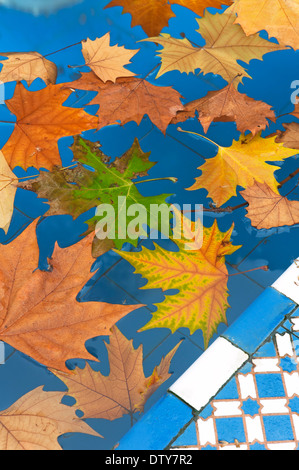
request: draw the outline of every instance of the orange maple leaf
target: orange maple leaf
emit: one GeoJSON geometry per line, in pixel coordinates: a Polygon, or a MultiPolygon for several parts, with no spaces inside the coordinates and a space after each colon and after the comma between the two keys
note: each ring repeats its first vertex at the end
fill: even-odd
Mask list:
{"type": "Polygon", "coordinates": [[[54,251],[51,272],[37,270],[39,251],[35,233],[36,223],[34,223],[10,244],[0,247],[0,339],[46,366],[69,372],[65,364],[66,360],[73,358],[96,359],[85,350],[85,343],[88,339],[105,334],[109,334],[109,330],[117,321],[138,306],[115,305],[102,302],[91,302],[83,303],[76,300],[77,295],[88,280],[91,266],[94,261],[91,254],[93,235],[85,238],[76,244],[66,249],[62,249],[56,246],[54,251]]]}
{"type": "Polygon", "coordinates": [[[148,36],[158,35],[164,27],[168,26],[169,19],[175,16],[167,0],[149,0],[145,2],[144,0],[113,0],[104,8],[111,8],[109,7],[119,6],[123,8],[123,13],[130,13],[132,17],[132,27],[140,25],[148,36]]]}
{"type": "Polygon", "coordinates": [[[7,106],[12,113],[16,115],[17,119],[14,131],[2,151],[8,163],[12,169],[18,166],[26,169],[32,166],[38,168],[42,167],[50,170],[56,165],[61,165],[61,161],[57,144],[57,142],[61,137],[77,135],[84,131],[97,128],[97,118],[88,114],[82,109],[67,107],[63,105],[72,92],[67,89],[62,89],[61,85],[50,85],[38,91],[32,92],[27,90],[20,82],[16,87],[14,95],[12,99],[6,101],[7,106]]]}

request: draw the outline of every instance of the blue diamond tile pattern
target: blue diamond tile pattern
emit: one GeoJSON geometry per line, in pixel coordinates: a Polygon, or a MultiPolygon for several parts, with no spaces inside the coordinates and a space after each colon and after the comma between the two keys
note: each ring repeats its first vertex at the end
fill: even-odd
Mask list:
{"type": "Polygon", "coordinates": [[[252,357],[250,361],[229,381],[209,404],[180,435],[171,445],[171,449],[224,450],[297,450],[299,446],[299,316],[293,316],[288,319],[252,357]]]}

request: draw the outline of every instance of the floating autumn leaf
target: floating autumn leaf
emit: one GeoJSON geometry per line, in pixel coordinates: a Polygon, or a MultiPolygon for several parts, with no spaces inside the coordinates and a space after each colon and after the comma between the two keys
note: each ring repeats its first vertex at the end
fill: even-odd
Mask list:
{"type": "Polygon", "coordinates": [[[55,64],[36,52],[30,52],[18,53],[11,52],[7,53],[0,53],[0,55],[8,58],[5,60],[0,60],[2,67],[0,74],[0,81],[5,82],[15,81],[19,82],[25,80],[30,85],[36,78],[40,78],[47,84],[55,84],[57,76],[57,68],[55,64]]]}
{"type": "Polygon", "coordinates": [[[175,16],[167,0],[149,0],[145,2],[144,0],[113,0],[104,8],[108,8],[118,6],[123,8],[123,14],[129,13],[132,17],[132,27],[140,25],[148,36],[152,36],[160,33],[163,28],[168,26],[169,19],[175,16]]]}
{"type": "Polygon", "coordinates": [[[295,50],[299,48],[299,5],[298,0],[264,0],[262,3],[258,0],[236,0],[234,4],[230,9],[237,14],[236,23],[240,24],[247,35],[251,35],[260,31],[265,30],[268,32],[270,37],[275,37],[280,44],[293,47],[295,50]]]}
{"type": "Polygon", "coordinates": [[[148,399],[171,375],[168,371],[173,357],[180,343],[162,360],[160,365],[155,368],[151,376],[146,379],[143,369],[143,355],[142,344],[138,349],[134,349],[132,340],[130,341],[121,333],[117,327],[113,327],[110,342],[107,346],[110,369],[110,374],[106,377],[98,371],[94,371],[88,363],[84,369],[76,368],[70,376],[66,374],[52,370],[55,375],[65,383],[68,388],[68,394],[76,399],[76,408],[84,412],[84,419],[91,418],[98,418],[112,420],[119,418],[126,414],[132,415],[137,411],[142,412],[145,404],[148,399]]]}
{"type": "Polygon", "coordinates": [[[299,149],[299,123],[290,123],[284,124],[285,131],[283,132],[281,131],[277,131],[278,135],[276,142],[281,143],[283,143],[285,147],[296,149],[299,149]]]}
{"type": "Polygon", "coordinates": [[[150,41],[164,47],[158,54],[161,58],[161,67],[157,76],[158,77],[167,72],[175,70],[188,73],[194,73],[196,69],[200,69],[203,74],[211,73],[221,75],[226,81],[231,82],[237,87],[244,77],[252,78],[239,63],[238,61],[242,61],[248,63],[253,59],[262,59],[265,54],[285,48],[263,39],[257,34],[247,37],[242,28],[238,25],[234,24],[235,16],[234,12],[226,12],[214,15],[206,11],[204,17],[197,20],[200,27],[198,31],[206,41],[205,47],[194,47],[187,38],[181,39],[172,38],[169,34],[161,34],[161,36],[142,40],[145,41],[150,41]]]}
{"type": "MultiPolygon", "coordinates": [[[[115,232],[108,238],[102,239],[95,237],[93,244],[93,256],[97,257],[115,247],[120,249],[126,241],[137,247],[138,239],[130,229],[130,225],[135,219],[136,213],[129,215],[129,208],[136,204],[140,204],[146,212],[149,221],[156,222],[158,228],[161,228],[161,221],[151,215],[151,204],[164,204],[169,194],[164,194],[157,196],[142,196],[133,180],[140,176],[146,176],[148,171],[157,163],[149,161],[150,153],[144,153],[141,149],[137,138],[132,146],[122,157],[118,158],[112,163],[108,164],[109,158],[99,149],[97,145],[81,138],[77,137],[72,148],[75,160],[81,163],[78,167],[71,170],[62,170],[58,168],[51,172],[41,172],[40,176],[35,180],[19,184],[20,187],[36,192],[40,198],[47,198],[50,209],[46,215],[54,215],[69,214],[76,218],[83,213],[102,204],[113,205],[116,221],[123,219],[123,209],[126,213],[125,234],[114,228],[115,222],[111,221],[108,226],[115,232]],[[94,170],[85,169],[81,164],[86,164],[94,170]],[[121,207],[118,199],[123,197],[121,207]]],[[[101,220],[101,216],[94,216],[88,223],[90,233],[95,231],[97,223],[101,220]]],[[[145,230],[142,235],[146,236],[145,230]]]]}
{"type": "Polygon", "coordinates": [[[158,35],[164,27],[167,27],[170,19],[175,16],[170,5],[177,4],[185,7],[193,11],[201,17],[206,7],[221,8],[222,5],[231,5],[233,0],[150,0],[146,2],[142,0],[113,0],[104,8],[108,8],[118,6],[123,8],[123,13],[129,13],[132,17],[132,26],[141,26],[148,36],[158,35]]]}
{"type": "Polygon", "coordinates": [[[274,227],[291,226],[299,223],[299,201],[291,201],[284,197],[272,191],[267,184],[256,183],[240,193],[245,200],[249,203],[246,216],[250,219],[253,226],[259,229],[269,229],[274,227]]]}
{"type": "Polygon", "coordinates": [[[82,52],[87,66],[89,66],[98,77],[104,82],[110,81],[115,82],[117,78],[134,76],[134,73],[124,68],[125,65],[129,64],[131,59],[138,51],[129,50],[122,46],[117,45],[113,46],[110,45],[110,33],[105,34],[102,38],[98,38],[93,41],[89,39],[82,41],[82,52]]]}
{"type": "Polygon", "coordinates": [[[92,237],[87,237],[71,247],[64,249],[55,246],[50,272],[45,272],[37,269],[39,256],[39,251],[35,233],[36,223],[34,223],[10,244],[1,246],[0,253],[0,340],[9,344],[16,349],[28,355],[40,363],[50,367],[69,372],[65,365],[65,361],[72,358],[95,359],[85,348],[85,342],[90,338],[109,333],[109,329],[121,318],[139,306],[114,305],[102,302],[77,302],[76,297],[89,278],[92,264],[91,249],[92,237]]]}
{"type": "Polygon", "coordinates": [[[278,194],[278,184],[273,173],[281,167],[267,164],[266,162],[276,162],[281,161],[296,154],[294,150],[286,148],[280,143],[275,143],[275,137],[263,139],[259,134],[252,138],[252,134],[247,136],[241,136],[240,141],[234,141],[231,147],[222,147],[215,143],[219,148],[217,156],[208,160],[199,168],[202,172],[201,176],[197,178],[195,184],[188,190],[206,189],[211,197],[218,207],[222,206],[232,197],[237,195],[237,185],[246,188],[253,185],[255,181],[262,183],[267,183],[272,190],[278,194]]]}
{"type": "Polygon", "coordinates": [[[39,387],[22,397],[8,409],[0,412],[0,451],[31,450],[61,450],[61,446],[58,444],[57,439],[60,435],[74,432],[88,434],[99,437],[102,437],[91,428],[83,421],[77,417],[73,408],[62,404],[60,404],[65,392],[49,392],[43,391],[43,387],[39,387]]]}
{"type": "Polygon", "coordinates": [[[64,86],[73,89],[79,89],[97,91],[98,95],[89,104],[101,105],[97,113],[99,117],[98,129],[110,125],[119,123],[123,125],[131,121],[135,121],[139,125],[145,115],[164,133],[173,118],[179,110],[183,110],[183,106],[180,99],[181,95],[171,87],[161,87],[153,85],[145,80],[137,78],[123,78],[117,79],[115,84],[109,83],[104,84],[94,73],[83,73],[81,77],[76,81],[64,84],[64,86]]]}
{"type": "Polygon", "coordinates": [[[14,204],[15,196],[17,188],[15,184],[12,184],[15,182],[16,178],[7,163],[2,152],[0,152],[0,228],[4,230],[5,234],[8,231],[12,217],[14,209],[14,204]]]}
{"type": "MultiPolygon", "coordinates": [[[[200,328],[203,333],[205,348],[221,322],[226,322],[226,311],[228,307],[227,274],[225,263],[225,255],[231,254],[239,248],[232,245],[230,239],[233,227],[226,233],[219,232],[216,220],[211,228],[204,228],[202,248],[197,248],[192,251],[189,247],[185,249],[185,240],[173,240],[179,246],[179,251],[168,251],[155,244],[155,250],[143,248],[141,252],[130,253],[118,250],[118,254],[131,263],[135,268],[135,272],[140,274],[149,281],[143,289],[151,289],[160,288],[164,291],[178,289],[179,293],[172,295],[167,295],[164,301],[157,305],[157,310],[150,321],[141,331],[153,328],[169,328],[173,333],[181,327],[188,328],[192,334],[200,328]]],[[[188,224],[187,218],[183,217],[183,225],[188,224]]],[[[197,239],[197,232],[195,231],[194,241],[197,239]]]]}
{"type": "Polygon", "coordinates": [[[205,8],[209,7],[221,9],[222,5],[231,5],[233,2],[233,0],[168,0],[170,4],[175,4],[183,6],[191,10],[197,14],[197,15],[202,16],[204,12],[205,8]]]}
{"type": "Polygon", "coordinates": [[[27,90],[22,84],[17,84],[13,98],[7,101],[6,104],[9,109],[17,118],[15,129],[2,151],[10,167],[13,168],[19,166],[26,169],[32,166],[38,168],[45,168],[50,170],[56,165],[61,165],[61,161],[57,144],[57,142],[61,137],[77,135],[84,131],[97,128],[97,118],[88,114],[82,109],[74,108],[63,106],[63,104],[71,94],[70,90],[61,88],[61,85],[50,85],[41,90],[32,92],[27,90]]]}
{"type": "Polygon", "coordinates": [[[212,122],[215,121],[230,122],[235,121],[239,131],[244,133],[249,129],[254,136],[260,131],[265,129],[269,124],[267,119],[275,120],[275,113],[269,105],[261,101],[257,101],[236,90],[232,83],[221,90],[211,91],[203,98],[187,103],[184,107],[184,111],[179,111],[177,115],[172,121],[173,124],[195,117],[196,113],[203,127],[205,132],[207,132],[212,122]]]}

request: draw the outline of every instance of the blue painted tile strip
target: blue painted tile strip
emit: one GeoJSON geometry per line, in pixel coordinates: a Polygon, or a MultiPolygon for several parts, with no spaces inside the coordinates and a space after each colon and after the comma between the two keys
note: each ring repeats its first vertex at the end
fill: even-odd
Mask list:
{"type": "Polygon", "coordinates": [[[235,345],[249,354],[253,354],[258,348],[267,338],[271,332],[275,330],[284,319],[286,315],[291,313],[297,305],[288,298],[271,287],[268,287],[251,305],[226,331],[222,336],[230,341],[235,345]]]}
{"type": "MultiPolygon", "coordinates": [[[[256,352],[257,350],[284,320],[287,315],[291,315],[298,305],[284,295],[280,293],[272,287],[268,287],[253,303],[226,331],[222,336],[228,340],[233,344],[250,355],[256,352]]],[[[192,419],[192,408],[176,397],[168,392],[163,398],[147,412],[121,440],[117,450],[163,450],[178,433],[192,419]]]]}
{"type": "Polygon", "coordinates": [[[191,408],[173,395],[168,393],[158,401],[134,426],[129,433],[124,436],[116,450],[162,450],[168,445],[173,435],[179,432],[182,427],[186,425],[193,417],[191,408]]]}

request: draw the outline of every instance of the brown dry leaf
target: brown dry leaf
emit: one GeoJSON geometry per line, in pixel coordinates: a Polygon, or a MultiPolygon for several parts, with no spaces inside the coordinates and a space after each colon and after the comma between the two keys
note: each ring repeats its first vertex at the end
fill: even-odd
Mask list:
{"type": "Polygon", "coordinates": [[[178,111],[183,110],[183,106],[180,99],[181,95],[171,87],[161,87],[153,85],[143,79],[135,78],[121,78],[117,79],[115,84],[109,83],[104,83],[92,72],[89,73],[83,73],[81,77],[76,81],[64,84],[68,88],[98,91],[98,95],[89,103],[100,105],[97,115],[99,116],[99,122],[98,129],[119,122],[123,125],[131,121],[135,121],[138,125],[146,114],[156,126],[165,134],[167,127],[178,111]]]}
{"type": "Polygon", "coordinates": [[[87,66],[89,66],[98,77],[104,82],[110,81],[115,82],[118,77],[130,77],[135,75],[134,73],[124,68],[125,65],[129,64],[131,59],[138,51],[129,50],[122,46],[114,45],[116,46],[110,46],[110,33],[105,34],[102,38],[98,38],[93,41],[89,39],[82,41],[82,52],[87,66]]]}
{"type": "Polygon", "coordinates": [[[291,226],[299,223],[299,201],[291,201],[284,197],[272,191],[267,184],[256,183],[240,193],[249,204],[246,216],[250,219],[253,226],[259,229],[269,229],[274,227],[291,226]]]}
{"type": "Polygon", "coordinates": [[[46,272],[37,269],[39,257],[39,251],[35,232],[37,223],[34,223],[16,239],[8,245],[1,245],[0,252],[0,340],[28,355],[40,363],[50,367],[69,372],[65,365],[65,361],[72,358],[95,359],[85,348],[85,343],[88,339],[109,333],[110,329],[118,320],[139,306],[114,305],[102,302],[77,302],[76,297],[90,277],[90,270],[94,260],[91,254],[91,248],[94,234],[90,235],[69,248],[62,249],[56,245],[51,263],[51,270],[46,272]]]}
{"type": "Polygon", "coordinates": [[[148,36],[158,35],[164,27],[167,27],[169,19],[175,16],[167,0],[113,0],[104,8],[111,8],[109,7],[119,6],[123,8],[123,13],[129,13],[132,17],[132,27],[140,25],[148,36]]]}
{"type": "Polygon", "coordinates": [[[292,123],[283,124],[285,129],[286,129],[284,132],[280,131],[276,132],[278,133],[278,138],[277,136],[276,142],[281,143],[283,143],[285,147],[296,149],[299,149],[299,123],[294,122],[292,123]]]}
{"type": "Polygon", "coordinates": [[[201,123],[206,133],[213,121],[231,122],[235,121],[239,131],[245,133],[248,129],[254,135],[265,129],[269,124],[267,119],[276,120],[275,113],[269,105],[261,101],[257,101],[236,90],[233,83],[220,90],[211,91],[204,97],[186,104],[183,111],[179,111],[177,115],[172,121],[173,124],[187,120],[185,119],[193,118],[198,112],[198,119],[201,123]]]}
{"type": "Polygon", "coordinates": [[[0,62],[3,66],[0,75],[0,80],[5,83],[11,81],[15,81],[19,82],[24,80],[28,83],[29,87],[36,78],[41,78],[47,85],[51,83],[55,85],[57,76],[57,68],[55,64],[45,58],[37,52],[32,52],[16,53],[12,52],[10,53],[0,53],[0,56],[5,56],[8,60],[0,60],[0,62]]]}
{"type": "Polygon", "coordinates": [[[16,178],[14,174],[9,167],[6,161],[2,152],[0,150],[0,228],[4,230],[5,234],[8,231],[12,217],[14,209],[14,201],[17,188],[13,183],[15,182],[16,178]]]}
{"type": "Polygon", "coordinates": [[[91,428],[83,421],[77,417],[73,408],[62,404],[60,404],[65,392],[49,392],[43,391],[43,387],[39,387],[22,397],[9,408],[7,410],[0,412],[0,450],[3,451],[7,450],[11,451],[18,450],[61,450],[61,446],[58,444],[57,439],[62,434],[74,432],[88,434],[99,437],[102,437],[91,428]]]}
{"type": "Polygon", "coordinates": [[[130,341],[119,331],[117,327],[113,327],[110,342],[107,346],[110,369],[110,376],[104,376],[98,371],[94,371],[88,363],[84,369],[76,368],[73,374],[69,375],[52,370],[55,375],[65,383],[68,388],[68,394],[76,399],[76,408],[81,410],[84,414],[84,419],[91,418],[99,418],[111,420],[119,418],[125,414],[133,415],[137,411],[143,411],[145,402],[158,387],[170,377],[169,371],[170,363],[180,343],[165,357],[150,377],[146,379],[143,369],[143,355],[142,344],[138,349],[134,349],[132,340],[130,341]]]}
{"type": "Polygon", "coordinates": [[[82,109],[67,107],[63,105],[72,92],[67,89],[62,89],[61,85],[50,85],[38,91],[32,92],[27,90],[20,82],[16,87],[14,95],[12,99],[6,101],[6,105],[12,113],[16,115],[17,119],[14,131],[8,141],[3,148],[2,151],[9,165],[12,169],[18,166],[26,169],[32,166],[38,168],[43,168],[51,170],[56,165],[60,166],[61,162],[57,142],[61,137],[77,135],[84,131],[97,128],[97,118],[88,114],[82,109]]]}

